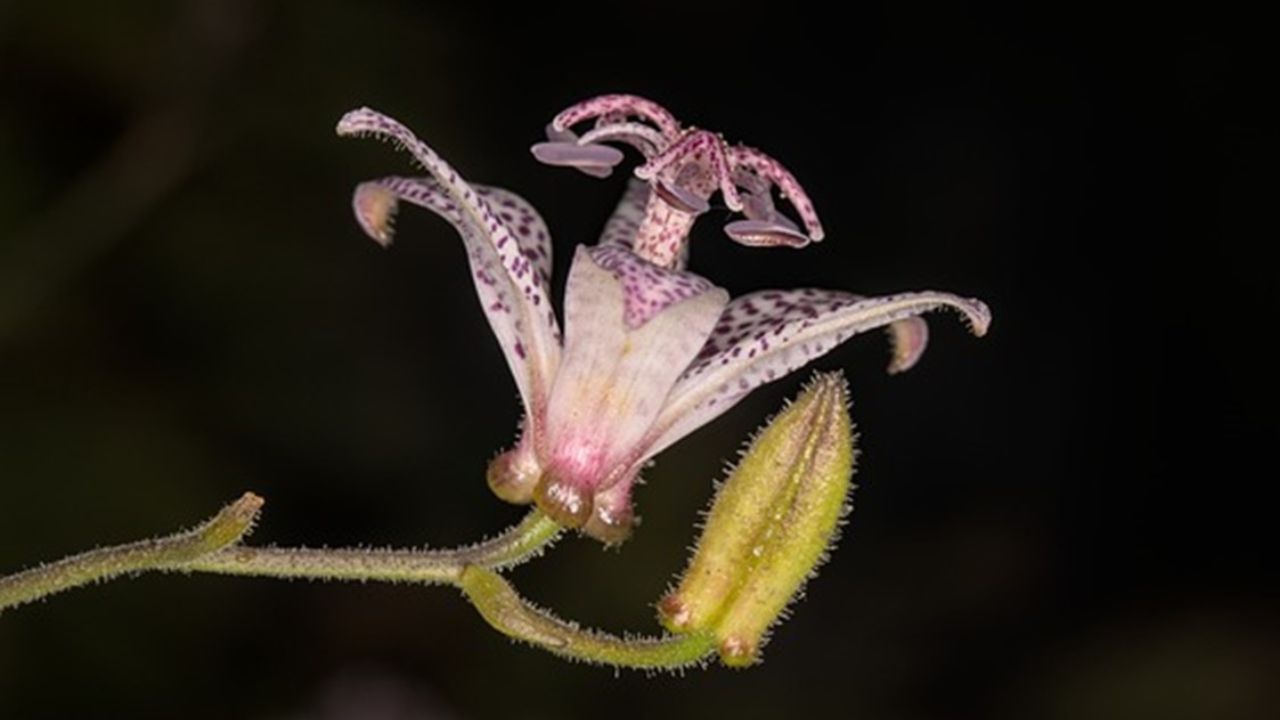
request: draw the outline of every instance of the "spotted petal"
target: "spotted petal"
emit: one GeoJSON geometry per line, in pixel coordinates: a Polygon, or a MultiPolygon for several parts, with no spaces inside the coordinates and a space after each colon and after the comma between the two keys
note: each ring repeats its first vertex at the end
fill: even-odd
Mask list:
{"type": "Polygon", "coordinates": [[[458,230],[464,240],[479,298],[507,359],[529,414],[529,427],[536,431],[537,418],[542,414],[559,357],[559,330],[548,294],[546,277],[550,268],[550,238],[541,219],[529,204],[503,189],[472,187],[431,149],[397,121],[367,108],[348,112],[337,125],[338,134],[346,136],[370,135],[387,140],[410,152],[432,176],[424,178],[388,178],[363,184],[357,189],[353,206],[364,230],[386,245],[391,239],[390,219],[400,198],[440,214],[458,230]]]}
{"type": "Polygon", "coordinates": [[[729,298],[726,292],[707,283],[688,285],[688,292],[675,296],[637,327],[624,322],[628,296],[649,276],[616,269],[630,267],[617,256],[628,252],[620,248],[578,247],[566,289],[564,354],[548,407],[546,445],[539,454],[546,460],[545,484],[539,491],[539,506],[561,522],[578,528],[588,519],[596,491],[604,491],[626,478],[634,476],[633,465],[644,450],[641,444],[680,375],[699,352],[729,298]]]}
{"type": "MultiPolygon", "coordinates": [[[[779,378],[827,352],[854,335],[888,325],[910,321],[924,312],[947,307],[960,311],[976,336],[984,335],[991,320],[988,308],[980,301],[932,291],[868,298],[840,292],[807,289],[787,291],[765,291],[737,298],[729,304],[699,356],[682,375],[654,427],[657,437],[649,452],[653,455],[726,411],[756,387],[779,378]]],[[[920,337],[918,343],[894,350],[903,357],[890,367],[892,371],[916,360],[924,342],[920,337]]],[[[918,325],[903,330],[918,333],[918,325]]]]}

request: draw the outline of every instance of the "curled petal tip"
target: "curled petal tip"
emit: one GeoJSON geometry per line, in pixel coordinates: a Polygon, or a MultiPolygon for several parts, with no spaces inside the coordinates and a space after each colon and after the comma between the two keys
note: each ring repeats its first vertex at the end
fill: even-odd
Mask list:
{"type": "Polygon", "coordinates": [[[338,136],[351,136],[360,133],[369,120],[376,117],[381,117],[381,114],[367,107],[360,107],[344,114],[338,122],[335,130],[338,136]]]}
{"type": "Polygon", "coordinates": [[[737,243],[752,247],[784,247],[801,248],[810,244],[811,238],[788,223],[762,220],[739,220],[728,223],[724,229],[726,234],[737,243]]]}
{"type": "Polygon", "coordinates": [[[991,312],[988,306],[982,301],[975,298],[966,298],[965,316],[968,321],[970,330],[976,337],[982,337],[987,334],[992,320],[991,312]]]}
{"type": "Polygon", "coordinates": [[[537,160],[547,165],[572,167],[595,177],[607,177],[612,171],[613,167],[622,162],[624,155],[620,150],[608,146],[592,144],[581,145],[575,142],[555,141],[534,144],[530,150],[537,160]]]}
{"type": "Polygon", "coordinates": [[[389,189],[375,182],[368,182],[358,185],[354,193],[352,203],[355,216],[361,228],[367,235],[384,248],[391,245],[394,235],[394,219],[398,204],[397,196],[389,189]]]}

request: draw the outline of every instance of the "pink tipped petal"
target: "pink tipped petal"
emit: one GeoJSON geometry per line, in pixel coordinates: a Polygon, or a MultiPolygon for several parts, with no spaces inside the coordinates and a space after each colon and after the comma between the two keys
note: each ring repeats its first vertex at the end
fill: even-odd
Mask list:
{"type": "Polygon", "coordinates": [[[607,177],[615,166],[624,159],[623,153],[615,148],[603,145],[582,145],[572,142],[542,142],[532,146],[531,151],[535,158],[541,162],[548,165],[573,167],[595,177],[607,177]]]}
{"type": "Polygon", "coordinates": [[[745,146],[736,146],[728,150],[730,163],[736,168],[746,168],[777,185],[799,214],[812,240],[817,243],[824,238],[825,233],[811,201],[796,178],[779,162],[761,151],[745,146]]]}
{"type": "Polygon", "coordinates": [[[702,352],[681,378],[654,428],[660,434],[649,450],[654,454],[726,411],[754,388],[783,376],[827,352],[854,335],[902,321],[935,309],[950,308],[960,312],[976,336],[984,335],[990,322],[990,310],[980,301],[932,291],[868,298],[833,291],[803,290],[758,292],[735,299],[726,309],[702,352]]]}
{"type": "Polygon", "coordinates": [[[657,103],[638,96],[621,94],[598,96],[576,104],[563,111],[554,118],[551,126],[559,130],[565,130],[578,123],[589,119],[606,117],[611,121],[631,117],[638,117],[653,123],[669,139],[677,136],[680,132],[680,124],[671,113],[657,103]]]}
{"type": "Polygon", "coordinates": [[[727,301],[727,293],[714,286],[670,305],[636,328],[623,322],[626,300],[625,282],[593,258],[598,252],[579,245],[570,271],[565,300],[565,349],[548,407],[546,441],[540,456],[546,459],[547,474],[560,486],[591,494],[613,486],[644,452],[639,444],[664,406],[673,385],[700,350],[727,301]]]}
{"type": "Polygon", "coordinates": [[[913,317],[894,322],[889,325],[891,340],[891,359],[887,369],[889,374],[897,374],[910,369],[919,361],[927,345],[928,339],[928,324],[923,318],[913,317]]]}
{"type": "Polygon", "coordinates": [[[643,259],[627,250],[616,247],[597,247],[587,250],[596,265],[610,272],[622,287],[624,298],[623,320],[629,329],[637,329],[672,305],[717,289],[710,281],[692,273],[658,266],[643,259]]]}
{"type": "Polygon", "coordinates": [[[526,203],[506,191],[484,190],[494,196],[487,200],[436,153],[399,122],[366,107],[346,113],[338,123],[337,132],[343,136],[372,136],[390,141],[409,152],[430,173],[431,178],[389,178],[382,184],[397,196],[438,213],[453,224],[465,242],[477,291],[483,308],[506,357],[530,416],[529,427],[537,435],[537,419],[545,405],[559,357],[559,329],[544,278],[550,262],[550,239],[542,222],[526,203]]]}
{"type": "Polygon", "coordinates": [[[601,246],[617,246],[629,249],[633,246],[640,225],[644,218],[650,191],[648,184],[635,178],[631,178],[621,200],[606,223],[598,243],[601,246]]]}
{"type": "Polygon", "coordinates": [[[724,229],[727,235],[737,243],[753,247],[786,247],[801,248],[810,244],[810,238],[795,228],[793,224],[783,221],[739,220],[728,223],[724,229]]]}
{"type": "Polygon", "coordinates": [[[394,220],[398,205],[398,199],[395,193],[377,182],[366,182],[358,185],[353,195],[353,210],[358,223],[365,233],[384,248],[391,245],[394,235],[394,220]]]}

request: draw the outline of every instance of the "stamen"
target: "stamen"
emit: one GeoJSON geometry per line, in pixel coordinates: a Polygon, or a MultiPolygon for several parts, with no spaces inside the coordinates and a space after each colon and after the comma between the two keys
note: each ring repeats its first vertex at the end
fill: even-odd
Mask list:
{"type": "Polygon", "coordinates": [[[639,117],[654,123],[666,138],[671,139],[678,137],[681,131],[680,124],[671,113],[657,103],[634,95],[612,94],[595,97],[574,105],[558,114],[551,125],[558,130],[564,130],[584,120],[605,116],[639,117]]]}
{"type": "Polygon", "coordinates": [[[676,209],[688,214],[697,215],[709,210],[709,204],[696,194],[674,183],[670,183],[660,178],[653,182],[653,190],[656,195],[676,209]]]}
{"type": "Polygon", "coordinates": [[[548,165],[572,167],[592,176],[602,178],[610,175],[614,167],[624,159],[623,153],[615,148],[603,145],[556,141],[537,143],[530,148],[531,152],[538,161],[548,165]]]}
{"type": "Polygon", "coordinates": [[[754,220],[740,220],[728,223],[724,229],[729,237],[740,244],[752,247],[784,247],[801,248],[810,244],[810,238],[796,229],[789,221],[782,222],[786,219],[779,216],[774,221],[754,220]]]}
{"type": "Polygon", "coordinates": [[[634,147],[647,157],[652,157],[666,147],[667,142],[660,132],[647,125],[631,122],[616,122],[618,123],[603,124],[584,134],[577,142],[584,144],[614,141],[626,143],[634,147]]]}
{"type": "Polygon", "coordinates": [[[824,238],[825,234],[812,203],[795,177],[779,162],[768,155],[756,149],[740,145],[728,149],[731,164],[736,168],[746,167],[778,186],[798,212],[812,240],[817,243],[824,238]]]}
{"type": "Polygon", "coordinates": [[[635,170],[636,177],[646,180],[652,180],[660,173],[683,160],[693,153],[699,160],[704,151],[710,160],[712,170],[729,209],[739,212],[744,208],[732,176],[724,142],[718,135],[705,130],[694,130],[689,132],[658,155],[635,170]]]}

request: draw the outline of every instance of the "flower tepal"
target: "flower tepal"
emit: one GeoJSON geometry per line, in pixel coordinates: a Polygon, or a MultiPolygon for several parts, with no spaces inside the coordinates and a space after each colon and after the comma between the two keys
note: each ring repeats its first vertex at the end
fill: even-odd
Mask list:
{"type": "Polygon", "coordinates": [[[765,291],[734,299],[707,279],[683,269],[688,230],[712,192],[721,191],[727,205],[741,209],[747,218],[728,231],[732,239],[765,245],[802,245],[823,235],[808,198],[783,166],[756,150],[725,146],[718,136],[681,127],[660,105],[633,96],[613,95],[586,101],[560,114],[549,127],[550,141],[534,147],[538,158],[602,176],[623,160],[620,152],[599,143],[616,140],[640,149],[647,156],[595,246],[576,249],[566,288],[564,338],[548,301],[551,239],[540,217],[526,201],[503,189],[471,185],[401,124],[367,108],[350,112],[338,124],[339,135],[375,135],[409,151],[430,174],[425,177],[390,177],[362,183],[352,203],[360,226],[381,245],[390,243],[395,206],[402,200],[429,209],[453,224],[464,240],[478,296],[520,390],[526,411],[519,442],[489,465],[488,481],[500,498],[519,503],[534,502],[556,521],[609,543],[625,539],[633,523],[631,492],[642,466],[658,452],[725,412],[755,387],[786,375],[858,333],[889,326],[894,346],[892,373],[910,368],[923,350],[928,333],[919,314],[944,307],[960,311],[975,334],[984,334],[991,318],[984,303],[943,292],[925,291],[870,298],[842,292],[809,289],[765,291]],[[787,197],[801,217],[805,233],[775,210],[770,196],[775,187],[787,197]],[[592,118],[596,127],[577,137],[569,128],[592,118]]]}

